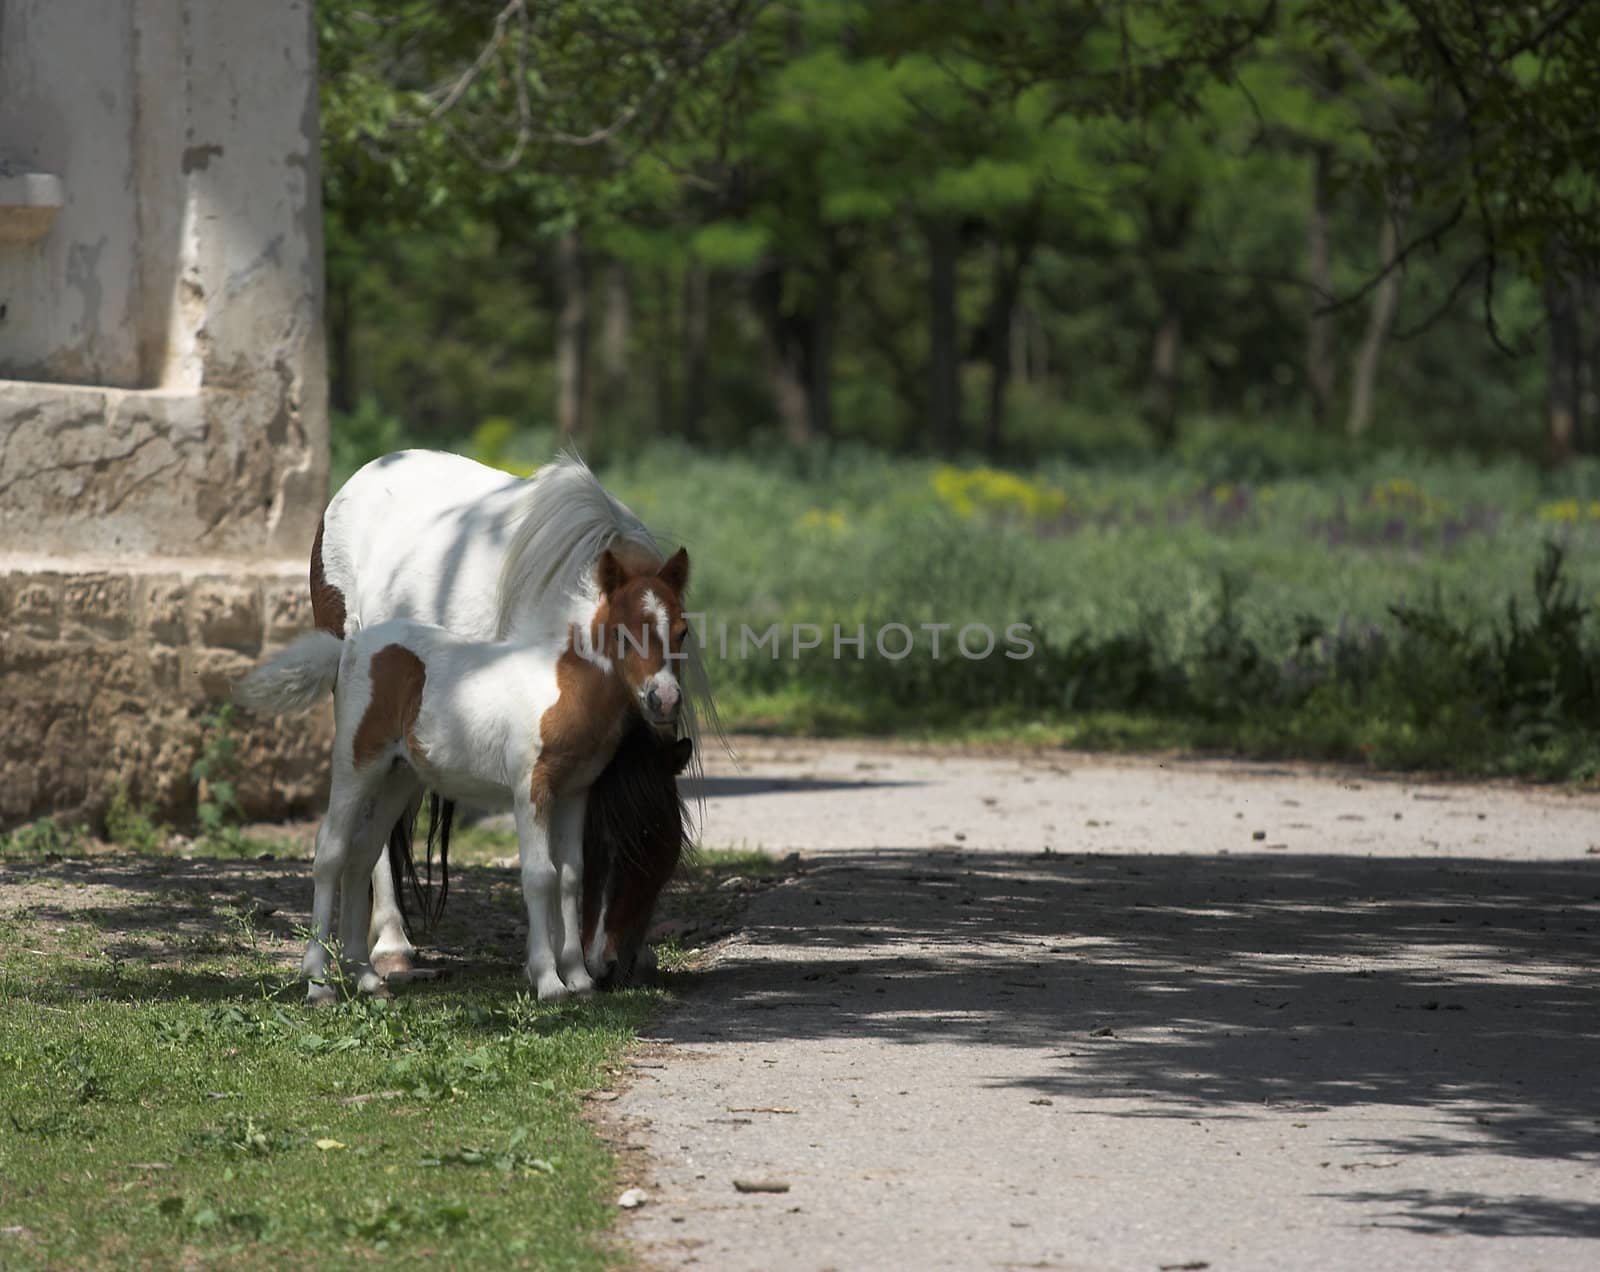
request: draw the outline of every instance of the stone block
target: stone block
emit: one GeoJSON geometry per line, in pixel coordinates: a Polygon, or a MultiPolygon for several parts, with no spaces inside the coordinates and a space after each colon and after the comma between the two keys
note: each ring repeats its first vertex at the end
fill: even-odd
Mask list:
{"type": "Polygon", "coordinates": [[[193,650],[187,656],[187,669],[184,676],[186,696],[192,700],[220,706],[230,701],[233,684],[256,664],[254,658],[232,650],[210,648],[193,650]]]}
{"type": "Polygon", "coordinates": [[[309,584],[304,580],[295,579],[291,581],[273,581],[266,584],[266,640],[274,644],[285,643],[311,630],[314,626],[309,594],[309,584]]]}
{"type": "Polygon", "coordinates": [[[160,644],[175,646],[185,644],[188,638],[186,611],[189,590],[179,578],[169,576],[148,578],[143,582],[141,606],[144,632],[147,638],[160,644]]]}
{"type": "Polygon", "coordinates": [[[62,597],[63,637],[67,639],[90,639],[123,640],[130,634],[132,623],[132,581],[127,575],[106,573],[85,575],[69,578],[64,585],[62,597]]]}
{"type": "Polygon", "coordinates": [[[172,696],[173,701],[181,700],[184,689],[181,652],[177,649],[154,647],[148,651],[149,676],[151,687],[159,693],[172,696]]]}
{"type": "Polygon", "coordinates": [[[43,640],[55,639],[59,635],[62,581],[60,575],[19,572],[7,574],[1,594],[4,598],[4,609],[0,611],[0,634],[20,635],[43,640]]]}
{"type": "Polygon", "coordinates": [[[254,653],[259,652],[263,641],[263,628],[260,589],[257,583],[212,577],[197,580],[191,591],[190,616],[194,633],[205,646],[254,653]]]}

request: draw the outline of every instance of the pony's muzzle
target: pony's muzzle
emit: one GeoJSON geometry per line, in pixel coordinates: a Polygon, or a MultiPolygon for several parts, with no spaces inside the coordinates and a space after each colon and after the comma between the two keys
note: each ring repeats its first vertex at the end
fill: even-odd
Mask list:
{"type": "Polygon", "coordinates": [[[674,677],[653,677],[646,687],[642,700],[642,710],[649,722],[659,728],[666,728],[675,724],[681,703],[681,691],[674,677]]]}

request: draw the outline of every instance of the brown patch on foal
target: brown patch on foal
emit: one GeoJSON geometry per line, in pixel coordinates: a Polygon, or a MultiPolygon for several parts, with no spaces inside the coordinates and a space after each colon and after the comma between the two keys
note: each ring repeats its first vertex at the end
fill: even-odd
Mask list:
{"type": "Polygon", "coordinates": [[[326,581],[322,552],[324,528],[320,520],[311,551],[309,581],[313,619],[317,628],[327,631],[343,639],[345,635],[346,617],[346,603],[342,591],[326,581]]]}
{"type": "Polygon", "coordinates": [[[370,661],[372,698],[356,730],[353,745],[353,757],[357,768],[365,767],[391,743],[401,740],[416,757],[421,753],[413,731],[419,714],[426,675],[424,664],[414,652],[398,644],[391,644],[379,650],[370,661]]]}
{"type": "MultiPolygon", "coordinates": [[[[556,666],[557,701],[545,714],[540,724],[541,750],[533,770],[530,794],[536,809],[545,809],[551,798],[562,791],[573,778],[594,765],[596,755],[610,758],[627,723],[630,691],[625,684],[568,647],[561,655],[556,666]]],[[[602,606],[595,625],[607,609],[602,606]]]]}
{"type": "Polygon", "coordinates": [[[667,651],[659,648],[659,636],[640,610],[644,593],[657,579],[672,591],[670,608],[681,624],[681,609],[675,597],[687,580],[688,557],[682,549],[665,562],[643,560],[637,553],[625,558],[607,549],[596,562],[596,580],[603,598],[592,618],[588,637],[591,649],[599,651],[611,666],[604,668],[575,651],[570,639],[556,666],[557,698],[540,723],[541,750],[532,775],[530,795],[537,810],[570,786],[591,785],[609,761],[637,714],[632,683],[662,664],[667,651]],[[620,640],[622,629],[641,642],[638,646],[620,640]],[[639,652],[641,647],[650,651],[649,658],[639,652]]]}

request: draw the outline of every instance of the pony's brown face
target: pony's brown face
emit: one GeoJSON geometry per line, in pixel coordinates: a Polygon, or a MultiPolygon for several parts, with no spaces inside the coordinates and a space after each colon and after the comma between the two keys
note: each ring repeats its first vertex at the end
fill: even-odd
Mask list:
{"type": "Polygon", "coordinates": [[[662,889],[675,871],[687,843],[686,811],[677,791],[676,779],[693,757],[689,738],[663,741],[649,728],[637,727],[626,736],[612,762],[590,789],[584,831],[584,887],[582,933],[585,961],[592,977],[603,988],[616,988],[632,979],[662,889]]]}
{"type": "Polygon", "coordinates": [[[676,671],[683,657],[689,629],[681,604],[688,583],[689,559],[686,550],[681,549],[657,568],[633,572],[610,551],[603,553],[597,565],[597,578],[605,605],[600,621],[604,652],[629,690],[641,715],[658,733],[671,737],[675,732],[683,694],[676,671]]]}

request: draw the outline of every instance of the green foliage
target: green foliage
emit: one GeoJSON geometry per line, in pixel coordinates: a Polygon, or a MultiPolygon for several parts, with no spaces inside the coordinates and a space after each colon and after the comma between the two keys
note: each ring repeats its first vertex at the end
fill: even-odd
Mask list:
{"type": "Polygon", "coordinates": [[[163,849],[171,829],[155,820],[153,806],[149,804],[135,805],[125,786],[118,786],[106,815],[106,834],[110,842],[139,853],[153,853],[163,849]]]}
{"type": "Polygon", "coordinates": [[[80,847],[87,828],[64,829],[54,818],[40,818],[0,836],[0,859],[35,860],[51,855],[66,855],[74,852],[80,847]]]}
{"type": "MultiPolygon", "coordinates": [[[[1495,343],[1531,353],[1546,337],[1539,283],[1548,272],[1593,272],[1599,240],[1588,155],[1600,61],[1596,10],[1553,0],[1486,11],[1458,0],[1199,4],[1186,0],[1091,5],[1058,0],[1028,9],[823,0],[777,6],[718,0],[652,5],[372,6],[324,0],[319,5],[332,362],[339,476],[368,456],[413,441],[454,441],[491,418],[537,432],[555,424],[557,315],[576,289],[585,319],[571,328],[594,426],[581,441],[591,454],[623,453],[645,434],[682,430],[719,445],[744,444],[805,404],[812,428],[908,450],[927,447],[931,363],[930,232],[954,234],[957,333],[968,419],[991,410],[983,380],[1008,375],[983,445],[1015,459],[1070,451],[1085,416],[1127,416],[1130,401],[1155,396],[1155,332],[1175,322],[1172,415],[1244,414],[1292,434],[1313,409],[1340,410],[1372,312],[1382,224],[1393,218],[1407,248],[1393,329],[1410,337],[1382,358],[1375,418],[1384,437],[1534,452],[1544,441],[1545,360],[1487,358],[1495,343]],[[1344,301],[1324,317],[1334,401],[1313,400],[1306,328],[1331,300],[1344,301]],[[1314,171],[1324,165],[1327,282],[1307,269],[1314,171]],[[575,231],[584,249],[577,283],[552,267],[554,236],[575,231]]],[[[1186,435],[1155,412],[1163,444],[1186,435]]]]}
{"type": "Polygon", "coordinates": [[[1196,745],[1255,754],[1310,755],[1394,765],[1545,776],[1585,776],[1600,760],[1595,681],[1600,635],[1587,598],[1600,597],[1600,575],[1586,551],[1600,523],[1546,520],[1554,481],[1531,468],[1321,448],[1253,450],[1225,430],[1216,456],[1047,466],[1029,473],[899,462],[848,449],[785,474],[765,464],[656,451],[604,475],[649,520],[674,527],[696,555],[695,607],[708,612],[710,665],[727,714],[738,726],[792,732],[1002,733],[1103,745],[1196,745]],[[999,644],[990,658],[964,659],[952,646],[966,623],[986,624],[999,644]],[[912,628],[916,652],[899,661],[876,650],[872,634],[892,621],[912,628]],[[1018,621],[1030,624],[1034,656],[1007,660],[1003,632],[1018,621]],[[866,628],[865,648],[831,648],[835,623],[847,639],[866,628]],[[781,656],[747,638],[776,624],[781,656]],[[821,648],[793,651],[807,624],[821,630],[821,648]],[[1544,545],[1554,526],[1572,541],[1569,556],[1544,545]],[[926,624],[947,623],[937,659],[926,624]]]}
{"type": "Polygon", "coordinates": [[[254,845],[244,836],[240,826],[241,812],[237,797],[238,762],[235,729],[236,710],[231,704],[225,704],[203,716],[200,755],[191,766],[190,777],[196,785],[196,817],[199,845],[204,850],[217,855],[242,856],[254,851],[254,845]]]}

